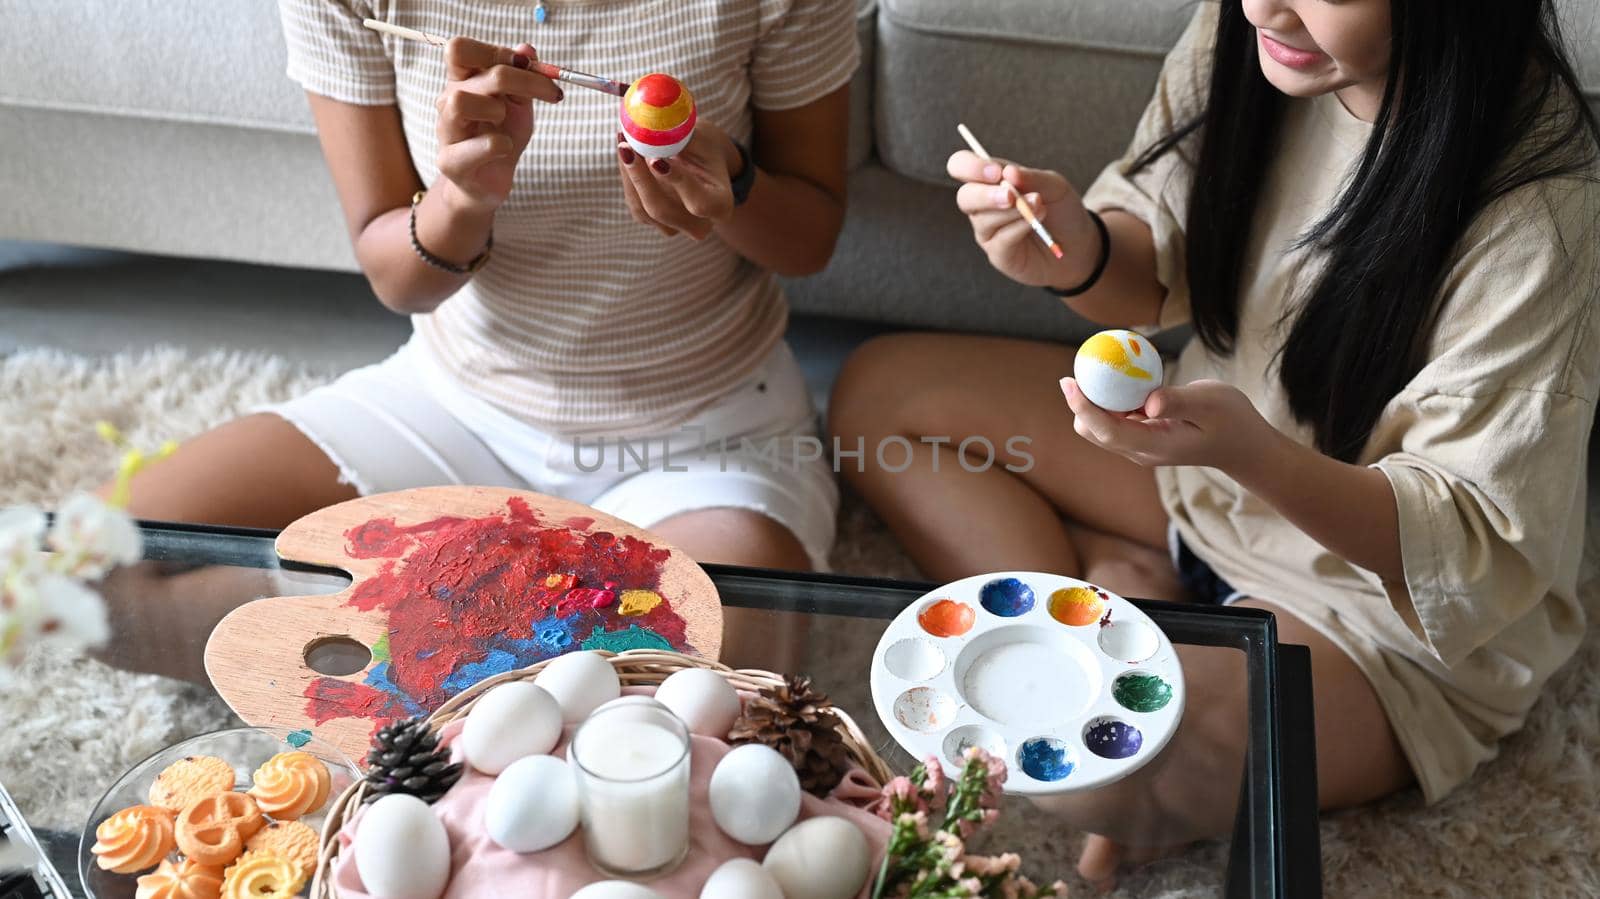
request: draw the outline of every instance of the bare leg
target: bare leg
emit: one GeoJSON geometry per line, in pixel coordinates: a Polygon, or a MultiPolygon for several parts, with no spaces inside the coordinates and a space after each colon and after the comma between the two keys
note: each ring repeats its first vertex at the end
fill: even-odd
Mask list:
{"type": "MultiPolygon", "coordinates": [[[[353,487],[339,483],[337,466],[295,427],[277,416],[265,414],[238,419],[184,443],[172,458],[144,469],[132,482],[130,513],[137,518],[280,529],[308,512],[357,496],[353,487]]],[[[206,683],[202,654],[205,641],[217,621],[244,601],[273,593],[274,583],[269,572],[229,568],[204,569],[173,575],[164,574],[155,563],[145,563],[112,573],[103,587],[116,644],[105,657],[120,667],[206,683]]]]}
{"type": "Polygon", "coordinates": [[[730,507],[697,510],[676,515],[655,524],[650,530],[702,563],[727,564],[801,571],[811,570],[810,558],[798,538],[778,521],[755,511],[730,507]]]}
{"type": "Polygon", "coordinates": [[[340,482],[337,466],[292,424],[274,414],[258,414],[232,421],[184,443],[172,458],[147,468],[133,479],[129,512],[137,518],[279,529],[314,510],[357,497],[354,487],[340,482]]]}
{"type": "MultiPolygon", "coordinates": [[[[805,571],[812,567],[807,551],[791,531],[772,518],[750,510],[734,508],[713,508],[679,514],[656,524],[650,529],[700,562],[805,571]]],[[[744,608],[724,607],[724,662],[734,667],[753,667],[782,672],[797,670],[803,660],[806,635],[803,616],[744,608]]]]}
{"type": "MultiPolygon", "coordinates": [[[[935,579],[950,580],[983,570],[1016,569],[1082,574],[1082,561],[1062,516],[1088,528],[1156,549],[1164,547],[1166,522],[1150,471],[1091,445],[1074,433],[1071,416],[1056,382],[1071,370],[1074,348],[1037,342],[951,335],[907,334],[875,339],[856,353],[843,370],[831,404],[831,429],[846,449],[863,437],[867,451],[865,472],[845,463],[844,476],[886,522],[924,572],[935,579]],[[898,437],[909,441],[915,450],[909,469],[892,472],[876,464],[875,446],[898,437]],[[969,437],[981,437],[995,448],[996,462],[977,474],[962,467],[958,445],[969,437]],[[1029,471],[1007,471],[1005,464],[1026,469],[1029,459],[1007,449],[1008,441],[1033,457],[1029,471]],[[935,446],[923,441],[945,438],[951,443],[935,446]]],[[[968,468],[981,468],[983,444],[969,443],[968,468]]],[[[887,460],[897,464],[903,451],[890,449],[887,460]]]]}

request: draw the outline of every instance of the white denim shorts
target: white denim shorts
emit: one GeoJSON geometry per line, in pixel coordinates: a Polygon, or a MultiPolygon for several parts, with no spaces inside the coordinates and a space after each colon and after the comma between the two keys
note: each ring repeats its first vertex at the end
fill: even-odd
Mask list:
{"type": "Polygon", "coordinates": [[[294,400],[263,409],[291,422],[337,464],[343,481],[365,495],[422,486],[449,485],[497,486],[530,490],[583,503],[643,528],[693,510],[730,507],[757,511],[787,527],[804,546],[816,570],[825,570],[835,531],[840,494],[817,435],[817,416],[799,366],[787,344],[780,342],[750,377],[706,409],[669,432],[644,436],[572,438],[535,429],[465,390],[439,368],[415,339],[382,362],[353,371],[294,400]]]}

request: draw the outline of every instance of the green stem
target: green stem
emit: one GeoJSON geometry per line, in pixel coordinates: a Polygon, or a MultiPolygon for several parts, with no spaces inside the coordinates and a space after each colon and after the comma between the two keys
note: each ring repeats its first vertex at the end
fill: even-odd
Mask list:
{"type": "Polygon", "coordinates": [[[871,899],[882,899],[883,892],[886,888],[891,858],[891,853],[886,845],[883,861],[878,872],[877,882],[872,894],[871,899]]]}

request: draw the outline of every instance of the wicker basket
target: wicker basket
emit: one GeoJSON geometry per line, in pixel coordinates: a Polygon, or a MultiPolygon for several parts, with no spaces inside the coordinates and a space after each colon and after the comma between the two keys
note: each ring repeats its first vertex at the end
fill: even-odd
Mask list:
{"type": "MultiPolygon", "coordinates": [[[[736,689],[750,692],[783,685],[782,675],[755,669],[734,670],[718,663],[674,652],[642,649],[620,653],[600,652],[615,668],[624,687],[658,685],[674,672],[689,668],[704,668],[718,672],[736,689]]],[[[336,899],[331,874],[339,853],[338,833],[359,808],[366,791],[364,781],[359,781],[334,800],[324,824],[318,863],[310,894],[311,899],[336,899]]],[[[494,686],[514,681],[533,680],[549,662],[540,663],[484,680],[452,698],[430,716],[429,723],[436,731],[468,714],[478,698],[494,686]]],[[[888,766],[872,749],[860,728],[843,709],[834,708],[841,722],[841,733],[852,760],[878,785],[886,784],[892,775],[888,766]]]]}

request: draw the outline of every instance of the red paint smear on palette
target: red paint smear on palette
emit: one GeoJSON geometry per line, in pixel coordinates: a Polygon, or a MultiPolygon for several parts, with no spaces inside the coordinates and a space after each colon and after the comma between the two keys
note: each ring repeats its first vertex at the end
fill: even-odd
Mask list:
{"type": "Polygon", "coordinates": [[[336,718],[357,717],[389,720],[406,716],[404,704],[400,698],[362,683],[344,681],[331,678],[320,678],[314,692],[308,689],[307,714],[318,726],[336,718]]]}
{"type": "Polygon", "coordinates": [[[347,602],[359,610],[388,612],[388,660],[371,667],[363,683],[322,676],[306,687],[307,713],[318,725],[341,716],[374,720],[374,729],[396,718],[431,711],[457,692],[482,679],[576,649],[590,636],[638,627],[652,631],[680,650],[693,652],[686,640],[686,621],[673,609],[670,595],[644,616],[622,616],[616,598],[623,590],[660,590],[662,572],[672,552],[635,537],[587,530],[594,521],[578,517],[549,525],[523,499],[512,497],[505,513],[475,518],[445,517],[401,527],[392,519],[374,519],[345,533],[349,555],[364,559],[387,559],[375,576],[361,582],[347,602]]]}

